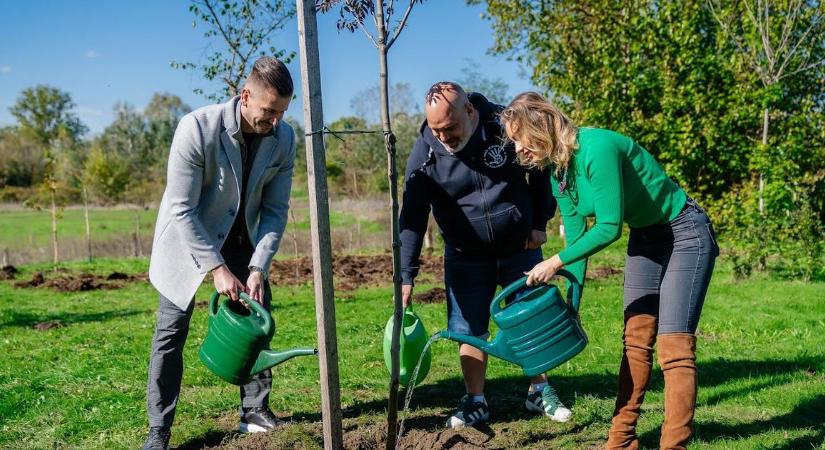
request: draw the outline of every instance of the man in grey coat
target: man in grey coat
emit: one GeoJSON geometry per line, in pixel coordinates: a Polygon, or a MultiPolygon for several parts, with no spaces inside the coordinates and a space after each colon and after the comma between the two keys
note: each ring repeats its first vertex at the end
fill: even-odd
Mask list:
{"type": "MultiPolygon", "coordinates": [[[[144,449],[168,449],[183,370],[182,354],[194,305],[193,296],[207,274],[212,273],[215,289],[236,302],[240,291],[269,308],[272,299],[267,277],[271,261],[278,249],[286,222],[295,154],[295,136],[291,127],[281,119],[293,95],[293,80],[285,65],[275,58],[263,57],[257,60],[240,94],[225,103],[201,108],[184,116],[177,127],[169,155],[166,189],[159,208],[149,272],[150,281],[159,292],[160,300],[148,371],[147,406],[150,430],[144,449]]],[[[272,430],[281,424],[267,406],[272,374],[268,369],[240,388],[241,404],[240,431],[259,432],[272,430]]]]}

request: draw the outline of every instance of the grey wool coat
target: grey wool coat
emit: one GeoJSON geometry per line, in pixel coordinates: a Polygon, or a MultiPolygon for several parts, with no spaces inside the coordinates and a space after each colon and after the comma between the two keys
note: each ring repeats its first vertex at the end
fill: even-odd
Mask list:
{"type": "Polygon", "coordinates": [[[225,103],[203,107],[183,116],[176,129],[169,156],[166,188],[160,205],[155,231],[149,271],[150,281],[159,292],[185,311],[208,272],[224,263],[220,251],[238,213],[244,214],[250,239],[255,248],[249,265],[261,267],[267,274],[272,259],[278,249],[286,224],[296,145],[293,129],[283,120],[269,133],[257,140],[257,151],[249,174],[245,211],[239,212],[242,165],[240,150],[241,131],[240,120],[240,98],[236,97],[225,103]]]}

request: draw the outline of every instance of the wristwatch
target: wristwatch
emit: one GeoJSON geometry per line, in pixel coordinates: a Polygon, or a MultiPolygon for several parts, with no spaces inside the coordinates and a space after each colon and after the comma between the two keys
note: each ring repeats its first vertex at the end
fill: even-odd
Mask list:
{"type": "Polygon", "coordinates": [[[257,266],[249,266],[250,273],[254,272],[258,272],[262,274],[264,279],[267,279],[267,275],[268,275],[263,269],[257,266]]]}

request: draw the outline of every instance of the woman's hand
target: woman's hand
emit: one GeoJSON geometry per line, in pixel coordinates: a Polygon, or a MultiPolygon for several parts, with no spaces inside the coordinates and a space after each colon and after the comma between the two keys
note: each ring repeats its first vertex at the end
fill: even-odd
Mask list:
{"type": "Polygon", "coordinates": [[[564,266],[557,253],[550,258],[538,264],[528,272],[524,272],[527,277],[527,286],[531,286],[548,283],[559,270],[564,266]]]}

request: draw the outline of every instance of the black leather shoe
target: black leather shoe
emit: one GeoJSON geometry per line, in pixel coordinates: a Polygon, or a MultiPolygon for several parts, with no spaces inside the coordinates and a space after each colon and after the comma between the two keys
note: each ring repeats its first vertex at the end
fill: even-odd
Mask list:
{"type": "Polygon", "coordinates": [[[171,435],[171,431],[169,427],[150,427],[150,429],[146,440],[141,450],[169,450],[169,443],[171,435]]]}
{"type": "Polygon", "coordinates": [[[243,416],[242,414],[239,430],[243,433],[250,433],[267,432],[283,426],[287,423],[279,419],[266,407],[260,407],[256,408],[243,408],[243,416]]]}

